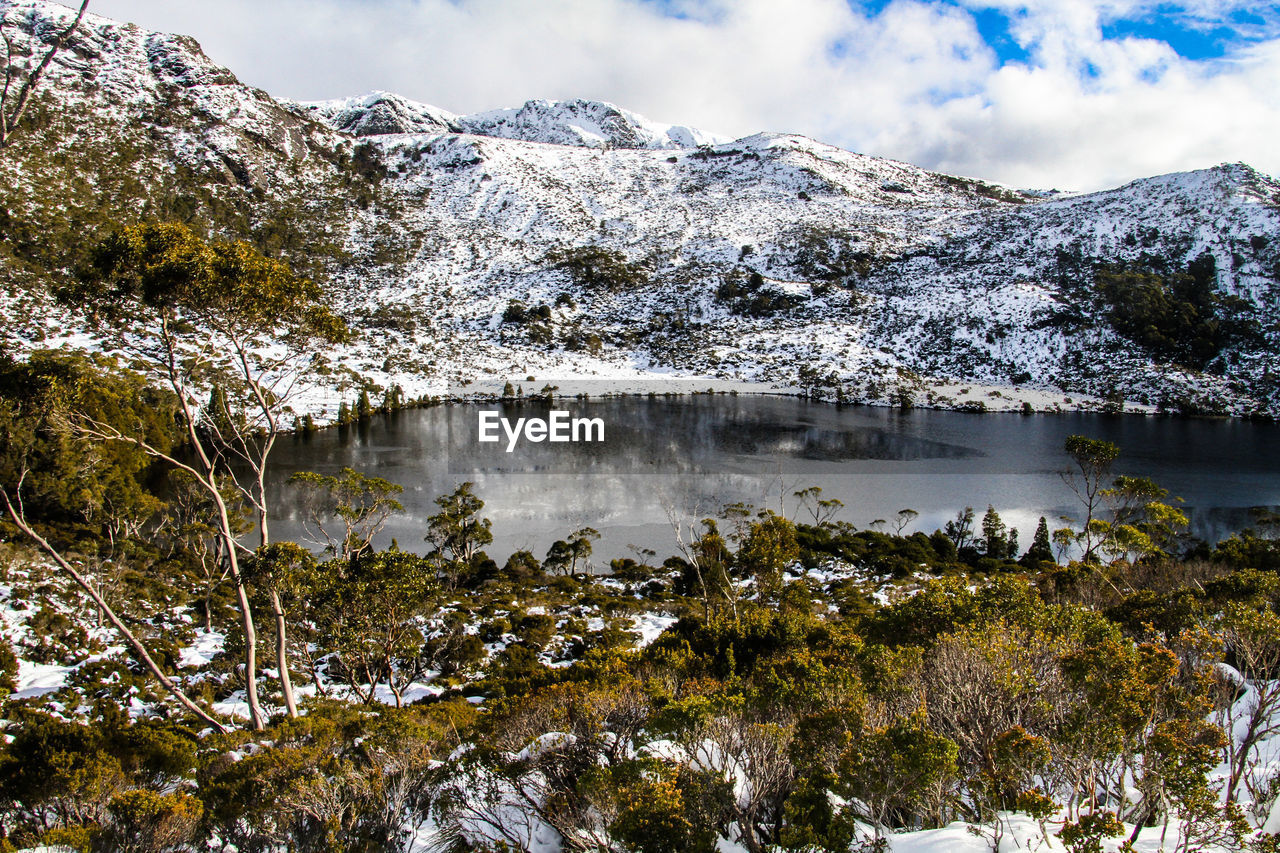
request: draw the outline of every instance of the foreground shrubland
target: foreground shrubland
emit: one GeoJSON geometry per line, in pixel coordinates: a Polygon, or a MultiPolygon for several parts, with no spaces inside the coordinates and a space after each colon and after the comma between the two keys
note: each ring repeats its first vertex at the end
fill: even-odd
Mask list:
{"type": "Polygon", "coordinates": [[[0,648],[6,741],[0,751],[0,806],[7,845],[59,844],[78,850],[770,850],[834,850],[1048,844],[1050,849],[1272,849],[1280,694],[1280,546],[1273,516],[1213,547],[1185,537],[1185,517],[1154,482],[1113,474],[1118,447],[1075,435],[1064,447],[1068,481],[1081,497],[1081,522],[1051,532],[1043,521],[1025,551],[994,509],[961,512],[940,531],[907,533],[915,513],[899,511],[896,535],[839,522],[840,504],[809,488],[793,494],[786,515],[739,505],[679,526],[679,552],[658,564],[647,550],[592,572],[593,529],[573,530],[541,556],[519,550],[500,563],[486,554],[493,530],[470,483],[440,497],[423,530],[426,554],[372,548],[374,533],[398,507],[396,485],[353,471],[296,478],[320,538],[315,552],[287,542],[242,542],[265,512],[250,484],[226,478],[221,455],[263,438],[220,391],[189,425],[191,409],[107,362],[49,353],[3,366],[5,436],[0,461],[7,508],[1,582],[5,638],[0,648]],[[182,461],[183,438],[211,459],[205,468],[182,461]]]}

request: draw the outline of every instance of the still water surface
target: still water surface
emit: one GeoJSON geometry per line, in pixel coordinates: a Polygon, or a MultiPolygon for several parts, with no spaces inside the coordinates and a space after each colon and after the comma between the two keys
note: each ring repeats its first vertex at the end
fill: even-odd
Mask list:
{"type": "Polygon", "coordinates": [[[1077,513],[1076,501],[1059,476],[1068,461],[1061,449],[1068,434],[1080,434],[1116,442],[1122,450],[1115,472],[1150,477],[1187,502],[1194,534],[1212,540],[1249,523],[1248,507],[1280,505],[1280,425],[1226,420],[1193,420],[1142,416],[985,414],[836,406],[781,397],[716,395],[556,402],[555,408],[605,420],[604,443],[521,444],[514,452],[478,441],[478,411],[499,407],[507,418],[547,415],[546,404],[442,406],[375,417],[360,424],[281,441],[273,455],[274,536],[305,541],[299,493],[285,481],[297,470],[333,473],[345,466],[403,485],[405,513],[390,520],[379,545],[395,540],[406,550],[425,551],[426,518],[437,510],[433,498],[471,480],[493,523],[495,542],[486,550],[500,562],[518,547],[542,556],[552,541],[586,525],[602,532],[593,561],[597,568],[639,546],[655,550],[660,560],[676,551],[670,514],[689,520],[713,515],[723,504],[742,501],[804,519],[792,493],[814,485],[846,505],[838,517],[863,527],[907,507],[921,513],[910,529],[933,531],[968,504],[980,515],[990,503],[1019,531],[1025,548],[1040,515],[1059,527],[1058,517],[1077,513]]]}

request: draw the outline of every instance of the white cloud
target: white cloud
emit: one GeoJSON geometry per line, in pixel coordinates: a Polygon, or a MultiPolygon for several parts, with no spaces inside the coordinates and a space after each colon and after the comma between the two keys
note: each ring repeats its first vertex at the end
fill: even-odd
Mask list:
{"type": "MultiPolygon", "coordinates": [[[[1280,41],[1264,42],[1225,61],[1190,62],[1163,43],[1147,39],[1104,40],[1102,23],[1151,10],[1128,0],[972,0],[974,7],[1002,4],[1012,21],[1011,34],[1031,55],[1027,64],[1001,65],[979,35],[970,11],[955,5],[896,0],[872,19],[839,0],[678,0],[665,6],[686,13],[677,17],[637,0],[222,0],[94,0],[93,11],[155,29],[189,33],[244,80],[285,98],[318,99],[386,89],[460,113],[517,105],[532,97],[605,99],[657,119],[737,135],[766,130],[797,132],[860,151],[1024,186],[1094,188],[1141,176],[1242,159],[1272,173],[1280,172],[1280,154],[1271,141],[1280,136],[1280,103],[1271,95],[1280,76],[1280,41]]],[[[1240,5],[1201,0],[1192,12],[1206,21],[1240,5]]]]}

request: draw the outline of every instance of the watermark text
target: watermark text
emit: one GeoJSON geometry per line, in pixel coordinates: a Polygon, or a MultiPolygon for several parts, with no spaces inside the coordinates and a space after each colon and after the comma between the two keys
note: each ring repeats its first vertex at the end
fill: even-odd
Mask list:
{"type": "Polygon", "coordinates": [[[500,412],[492,410],[483,410],[478,413],[478,440],[482,443],[497,443],[506,438],[506,452],[511,453],[522,439],[534,443],[547,442],[604,442],[605,420],[598,418],[572,417],[568,410],[552,410],[547,417],[522,417],[512,420],[502,416],[500,412]]]}

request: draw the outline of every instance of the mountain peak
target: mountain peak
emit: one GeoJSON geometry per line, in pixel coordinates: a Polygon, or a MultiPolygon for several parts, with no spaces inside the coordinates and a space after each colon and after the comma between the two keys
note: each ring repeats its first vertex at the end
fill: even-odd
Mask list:
{"type": "Polygon", "coordinates": [[[683,149],[728,142],[728,138],[689,127],[655,122],[610,103],[583,99],[562,100],[534,99],[517,108],[499,109],[462,116],[385,91],[374,91],[364,96],[300,104],[315,116],[338,131],[358,136],[452,132],[575,147],[637,149],[683,149]]]}
{"type": "Polygon", "coordinates": [[[362,96],[315,102],[305,102],[300,105],[317,118],[339,131],[361,137],[394,134],[462,132],[455,115],[439,108],[408,99],[396,94],[378,90],[362,96]]]}
{"type": "MultiPolygon", "coordinates": [[[[252,234],[300,269],[317,271],[351,324],[383,331],[328,354],[350,375],[415,396],[438,392],[443,382],[483,375],[627,375],[650,369],[793,386],[801,366],[836,383],[851,399],[890,401],[896,383],[914,395],[933,379],[999,385],[1041,383],[1040,406],[1075,407],[1080,394],[1120,394],[1145,406],[1280,415],[1280,331],[1266,322],[1280,287],[1280,183],[1240,163],[1149,178],[1096,194],[1032,193],[843,150],[793,133],[761,133],[730,141],[686,127],[659,124],[610,103],[583,99],[530,101],[511,109],[462,116],[385,91],[311,104],[282,104],[209,59],[194,40],[88,17],[50,67],[42,91],[50,113],[70,120],[31,124],[0,160],[5,204],[30,257],[61,258],[46,243],[72,257],[93,233],[67,210],[104,211],[97,229],[142,215],[179,216],[223,234],[252,234]],[[1100,304],[1094,275],[1101,266],[1175,274],[1207,254],[1214,258],[1214,286],[1230,309],[1212,322],[1236,323],[1239,335],[1207,322],[1195,333],[1217,352],[1197,349],[1116,322],[1119,306],[1100,304]],[[508,320],[513,302],[546,321],[508,320]],[[593,272],[607,261],[608,281],[593,272]]],[[[0,0],[10,15],[16,54],[35,57],[69,12],[45,0],[0,0]]],[[[54,343],[46,316],[12,300],[0,309],[0,328],[29,348],[54,343]]],[[[24,287],[66,275],[5,261],[0,273],[24,287]]],[[[939,393],[930,405],[1014,407],[1014,394],[964,400],[939,393]]],[[[86,332],[67,322],[61,338],[78,342],[86,332]]]]}
{"type": "Polygon", "coordinates": [[[640,149],[679,149],[728,142],[728,138],[689,127],[655,122],[610,103],[583,99],[557,100],[536,99],[528,101],[519,108],[494,110],[463,117],[460,121],[469,133],[512,139],[582,147],[640,149]]]}

